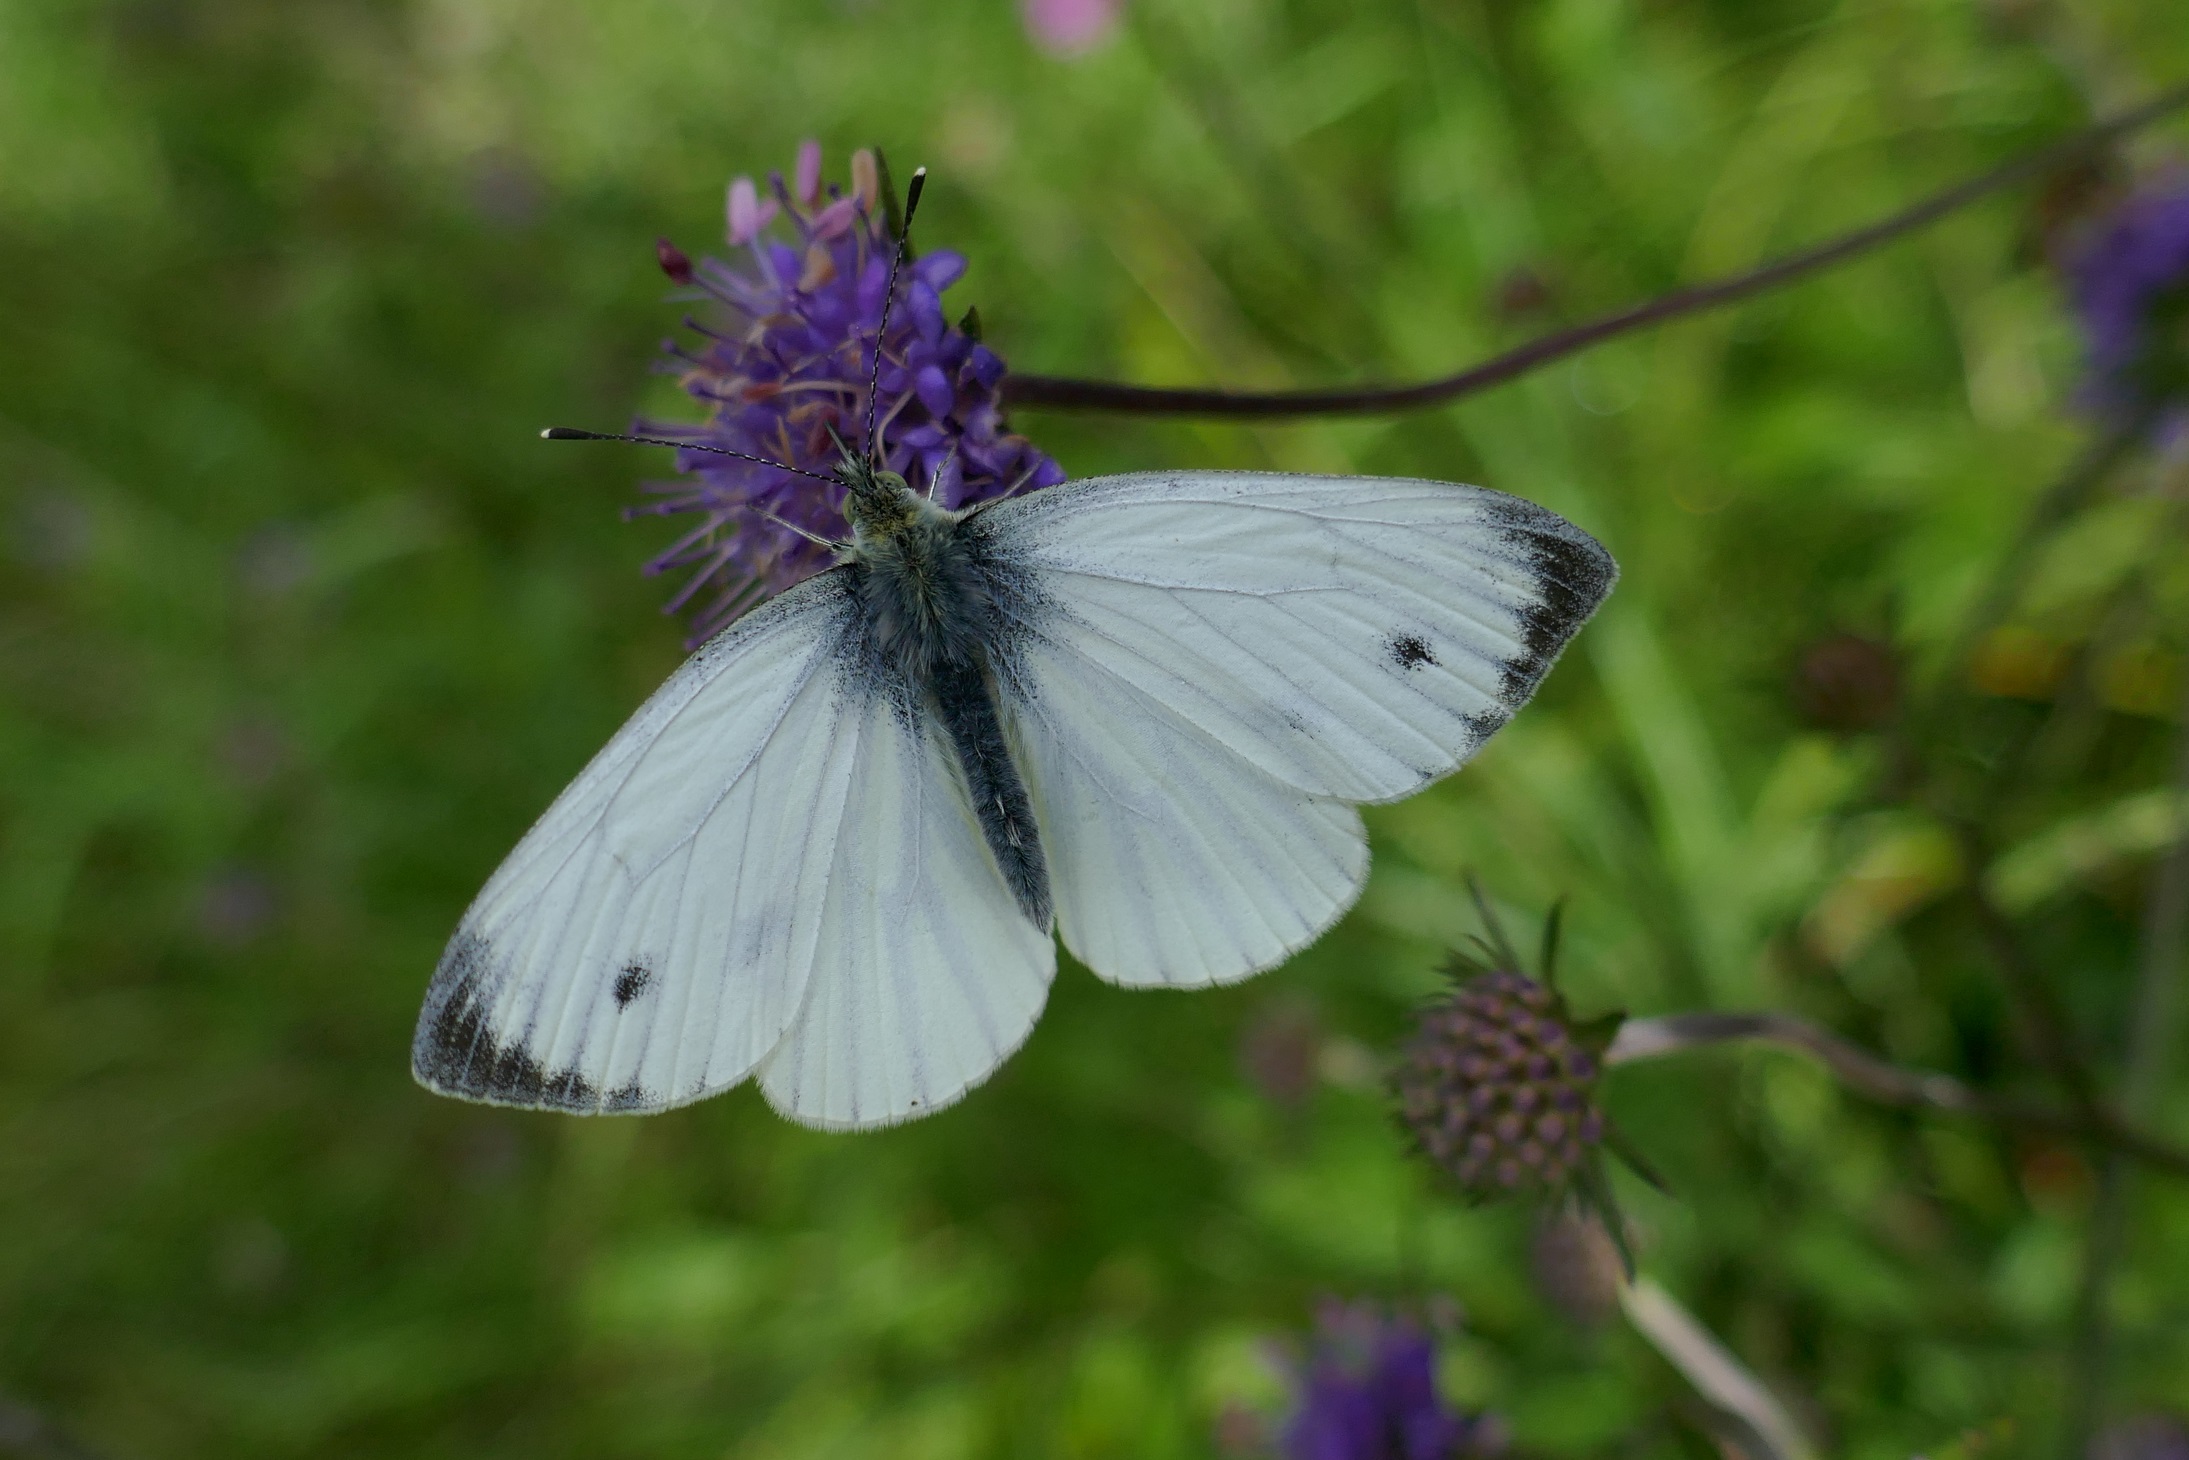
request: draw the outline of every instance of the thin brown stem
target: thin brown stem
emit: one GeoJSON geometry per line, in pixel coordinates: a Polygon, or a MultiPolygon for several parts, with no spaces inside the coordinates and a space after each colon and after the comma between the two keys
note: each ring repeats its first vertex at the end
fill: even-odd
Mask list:
{"type": "Polygon", "coordinates": [[[1878,1102],[1900,1108],[1936,1110],[2011,1128],[2091,1142],[2177,1176],[2189,1178],[2189,1151],[2137,1131],[2109,1109],[2096,1105],[2084,1114],[1987,1094],[1942,1073],[1905,1069],[1799,1017],[1775,1011],[1699,1012],[1627,1020],[1606,1053],[1606,1064],[1624,1064],[1739,1040],[1763,1040],[1812,1055],[1847,1087],[1878,1102]]]}
{"type": "Polygon", "coordinates": [[[2184,85],[2130,111],[1946,189],[1886,219],[1738,275],[1672,291],[1657,298],[1541,338],[1453,374],[1424,382],[1259,392],[1211,388],[1170,388],[1036,374],[1007,375],[1002,387],[1006,405],[1037,409],[1217,418],[1273,418],[1396,413],[1438,405],[1490,388],[1619,335],[1746,299],[1871,251],[2004,189],[2055,170],[2189,104],[2189,87],[2184,85]]]}

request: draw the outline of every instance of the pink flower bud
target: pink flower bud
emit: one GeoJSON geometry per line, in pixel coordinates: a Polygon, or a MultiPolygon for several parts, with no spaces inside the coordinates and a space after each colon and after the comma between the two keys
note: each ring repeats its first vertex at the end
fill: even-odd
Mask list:
{"type": "Polygon", "coordinates": [[[1058,58],[1077,57],[1099,47],[1108,37],[1119,19],[1121,0],[1022,0],[1022,18],[1027,34],[1038,48],[1058,58]]]}
{"type": "Polygon", "coordinates": [[[810,205],[819,197],[823,149],[817,140],[808,139],[800,144],[797,155],[794,174],[794,191],[798,201],[810,205]]]}
{"type": "Polygon", "coordinates": [[[879,216],[880,185],[878,164],[874,151],[860,148],[852,157],[853,197],[857,205],[871,218],[879,216]]]}
{"type": "Polygon", "coordinates": [[[844,197],[831,203],[814,216],[812,226],[815,236],[825,240],[832,240],[844,234],[852,225],[856,218],[859,204],[855,197],[844,197]]]}
{"type": "Polygon", "coordinates": [[[750,177],[737,177],[730,185],[727,202],[727,240],[733,247],[751,243],[778,212],[778,205],[774,199],[761,200],[750,177]]]}
{"type": "Polygon", "coordinates": [[[690,259],[666,237],[657,238],[656,251],[659,265],[665,275],[679,285],[689,284],[694,276],[690,259]]]}

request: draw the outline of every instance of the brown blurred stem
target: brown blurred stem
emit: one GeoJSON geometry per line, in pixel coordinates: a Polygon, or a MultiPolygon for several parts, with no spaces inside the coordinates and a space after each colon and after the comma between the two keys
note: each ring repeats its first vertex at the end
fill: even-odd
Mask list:
{"type": "Polygon", "coordinates": [[[1992,194],[2071,163],[2189,104],[2189,87],[2183,85],[2125,113],[1948,188],[1886,219],[1741,274],[1681,289],[1539,339],[1448,376],[1423,382],[1261,392],[1208,388],[1170,388],[1036,374],[1008,374],[1002,386],[1006,405],[1027,408],[1215,418],[1268,418],[1395,413],[1439,405],[1489,388],[1619,335],[1749,298],[1876,249],[1992,194]]]}
{"type": "Polygon", "coordinates": [[[2086,1141],[2181,1177],[2189,1177],[2189,1152],[2135,1130],[2107,1108],[2094,1104],[2086,1114],[1990,1095],[1943,1074],[1900,1067],[1797,1016],[1773,1011],[1749,1012],[1697,1012],[1627,1020],[1606,1053],[1606,1064],[1624,1064],[1739,1040],[1762,1040],[1811,1055],[1850,1089],[1886,1105],[1957,1114],[2010,1128],[2086,1141]]]}

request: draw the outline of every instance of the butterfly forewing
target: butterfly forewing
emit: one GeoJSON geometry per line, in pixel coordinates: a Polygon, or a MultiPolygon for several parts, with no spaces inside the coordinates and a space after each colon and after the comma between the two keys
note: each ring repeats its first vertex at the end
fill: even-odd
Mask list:
{"type": "Polygon", "coordinates": [[[857,624],[841,574],[828,574],[795,588],[707,644],[626,724],[529,832],[468,910],[431,984],[412,1053],[417,1078],[439,1092],[492,1102],[579,1111],[663,1109],[738,1083],[778,1041],[803,1003],[864,718],[842,644],[857,624]]]}
{"type": "Polygon", "coordinates": [[[1143,474],[1077,482],[997,505],[978,519],[1040,596],[1023,615],[1046,643],[1077,657],[1084,675],[1129,684],[1184,724],[1292,787],[1357,803],[1398,799],[1458,767],[1521,706],[1617,578],[1612,558],[1589,535],[1542,507],[1484,489],[1425,481],[1214,472],[1143,474]]]}

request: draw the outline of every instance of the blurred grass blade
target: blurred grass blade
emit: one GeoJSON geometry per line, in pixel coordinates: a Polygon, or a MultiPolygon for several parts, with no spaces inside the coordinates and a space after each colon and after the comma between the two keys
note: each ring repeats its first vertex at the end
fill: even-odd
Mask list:
{"type": "Polygon", "coordinates": [[[2032,911],[2048,900],[2126,863],[2161,854],[2189,832],[2189,794],[2170,786],[2132,794],[2098,810],[2066,819],[2005,851],[1996,859],[1986,879],[1993,898],[2007,911],[2018,914],[2032,911]]]}

